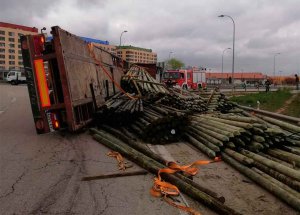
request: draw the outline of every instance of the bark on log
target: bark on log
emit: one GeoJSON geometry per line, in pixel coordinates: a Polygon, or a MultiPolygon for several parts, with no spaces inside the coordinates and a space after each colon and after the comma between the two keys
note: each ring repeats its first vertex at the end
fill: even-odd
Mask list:
{"type": "MultiPolygon", "coordinates": [[[[181,192],[185,193],[196,200],[204,204],[209,207],[213,210],[222,214],[241,214],[223,204],[213,197],[208,195],[205,193],[197,189],[191,185],[180,179],[174,175],[166,174],[162,174],[163,179],[167,180],[179,188],[181,192]]],[[[97,134],[93,136],[96,140],[110,148],[120,153],[140,166],[146,169],[154,174],[157,174],[160,168],[164,168],[162,165],[139,152],[131,148],[126,147],[126,144],[115,144],[97,134]]]]}
{"type": "Polygon", "coordinates": [[[284,201],[295,209],[299,211],[300,211],[300,199],[297,198],[293,195],[287,192],[283,189],[279,187],[272,183],[268,180],[251,169],[247,167],[243,166],[243,165],[236,161],[226,154],[222,152],[222,159],[231,165],[239,171],[248,177],[252,180],[259,184],[266,189],[284,201]]]}
{"type": "Polygon", "coordinates": [[[255,160],[273,169],[286,175],[299,181],[300,181],[300,171],[295,170],[291,168],[285,166],[281,164],[265,158],[261,156],[251,152],[243,149],[241,152],[242,154],[255,160]]]}

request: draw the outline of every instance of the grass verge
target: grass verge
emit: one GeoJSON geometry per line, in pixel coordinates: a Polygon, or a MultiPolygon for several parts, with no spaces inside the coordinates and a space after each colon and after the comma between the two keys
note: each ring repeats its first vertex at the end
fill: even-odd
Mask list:
{"type": "Polygon", "coordinates": [[[269,111],[275,111],[282,107],[284,105],[285,101],[289,99],[292,95],[290,91],[286,89],[282,89],[275,92],[271,92],[265,93],[267,92],[262,92],[250,94],[243,96],[234,96],[230,98],[230,100],[236,102],[241,105],[257,108],[257,101],[261,102],[260,103],[260,109],[266,110],[269,111]]]}

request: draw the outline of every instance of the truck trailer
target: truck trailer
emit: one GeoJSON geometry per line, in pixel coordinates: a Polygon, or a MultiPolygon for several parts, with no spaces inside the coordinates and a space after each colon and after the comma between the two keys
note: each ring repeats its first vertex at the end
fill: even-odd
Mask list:
{"type": "Polygon", "coordinates": [[[37,133],[40,134],[62,129],[67,129],[73,132],[78,130],[85,126],[92,121],[93,113],[97,107],[102,105],[108,98],[116,94],[119,90],[118,85],[127,65],[125,61],[92,43],[87,43],[79,37],[68,32],[57,26],[51,28],[52,39],[46,42],[44,34],[21,36],[21,47],[32,112],[37,133]]]}

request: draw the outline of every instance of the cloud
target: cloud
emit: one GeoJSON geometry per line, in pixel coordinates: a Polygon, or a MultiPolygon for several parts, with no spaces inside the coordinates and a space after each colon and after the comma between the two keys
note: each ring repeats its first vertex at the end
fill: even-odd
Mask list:
{"type": "MultiPolygon", "coordinates": [[[[300,14],[298,10],[300,6],[300,0],[255,0],[251,1],[245,0],[238,1],[232,0],[220,0],[200,1],[188,0],[183,1],[175,0],[154,0],[150,1],[144,0],[116,0],[112,1],[104,0],[55,0],[49,1],[41,0],[37,1],[31,0],[24,1],[10,0],[1,1],[0,15],[0,21],[8,22],[41,28],[45,26],[49,32],[51,26],[58,25],[70,32],[78,35],[107,40],[112,44],[118,44],[120,35],[123,30],[129,31],[122,38],[123,44],[129,44],[149,48],[158,53],[159,60],[167,60],[170,51],[174,52],[172,56],[182,59],[186,65],[192,65],[209,67],[220,72],[222,52],[226,47],[232,47],[233,24],[229,18],[217,18],[221,14],[231,15],[234,19],[236,26],[235,54],[236,58],[236,71],[243,69],[245,71],[258,71],[269,74],[273,74],[273,53],[281,52],[282,54],[276,58],[277,67],[285,73],[290,74],[299,71],[300,43],[300,14]]],[[[227,52],[224,59],[225,71],[231,71],[231,52],[227,52]]]]}

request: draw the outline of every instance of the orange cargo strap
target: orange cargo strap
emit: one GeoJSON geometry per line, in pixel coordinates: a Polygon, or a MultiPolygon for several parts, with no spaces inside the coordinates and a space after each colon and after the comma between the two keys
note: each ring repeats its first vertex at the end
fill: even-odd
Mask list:
{"type": "Polygon", "coordinates": [[[119,170],[121,170],[125,171],[126,167],[127,168],[125,164],[124,160],[121,154],[115,151],[111,151],[107,153],[107,156],[113,157],[117,159],[119,168],[119,170]]]}
{"type": "Polygon", "coordinates": [[[89,43],[87,44],[90,56],[93,58],[97,65],[101,67],[104,72],[109,78],[116,87],[128,97],[131,99],[138,99],[130,95],[116,82],[114,80],[111,76],[107,71],[103,65],[102,65],[101,61],[96,58],[93,48],[94,47],[92,43],[89,43]]]}
{"type": "Polygon", "coordinates": [[[156,178],[154,178],[154,184],[150,191],[151,195],[155,197],[163,197],[165,201],[169,204],[173,206],[189,213],[193,215],[202,215],[194,209],[186,206],[182,205],[176,203],[167,196],[178,196],[180,193],[179,189],[174,185],[170,183],[163,181],[160,174],[163,173],[173,174],[177,172],[182,171],[190,175],[196,175],[198,172],[198,168],[194,166],[202,165],[206,165],[207,164],[221,161],[220,157],[216,157],[215,160],[211,161],[207,160],[200,160],[196,161],[189,165],[181,166],[179,165],[175,162],[168,162],[167,164],[168,168],[160,169],[156,178]]]}

